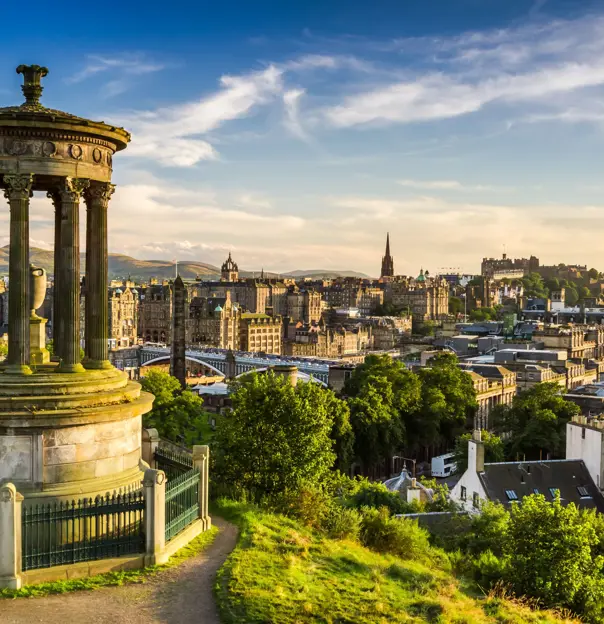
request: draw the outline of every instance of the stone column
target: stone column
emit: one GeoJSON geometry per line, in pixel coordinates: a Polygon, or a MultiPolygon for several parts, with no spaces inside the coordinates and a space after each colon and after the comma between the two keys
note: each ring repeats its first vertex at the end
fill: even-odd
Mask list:
{"type": "Polygon", "coordinates": [[[107,232],[107,210],[109,200],[116,187],[109,183],[93,183],[87,191],[85,197],[87,208],[87,222],[86,226],[87,238],[86,261],[85,333],[86,337],[85,350],[86,357],[85,366],[90,369],[106,369],[111,368],[108,356],[108,340],[109,336],[108,321],[108,255],[107,232]]]}
{"type": "Polygon", "coordinates": [[[23,496],[17,492],[15,487],[11,482],[0,487],[0,588],[20,589],[21,585],[22,557],[21,511],[23,496]]]}
{"type": "Polygon", "coordinates": [[[29,296],[29,204],[33,181],[33,174],[4,175],[5,189],[4,193],[9,202],[10,208],[10,240],[9,263],[9,307],[8,352],[6,372],[12,374],[32,374],[29,366],[30,358],[30,351],[29,318],[30,313],[29,296]]]}
{"type": "Polygon", "coordinates": [[[53,293],[53,312],[52,325],[53,347],[53,360],[60,360],[61,357],[60,348],[63,342],[62,334],[63,330],[63,324],[61,312],[61,299],[60,294],[62,291],[60,284],[61,268],[61,228],[62,224],[61,213],[61,203],[59,195],[56,191],[49,191],[46,196],[52,201],[55,211],[54,250],[54,270],[53,293]]]}
{"type": "Polygon", "coordinates": [[[59,191],[61,206],[61,252],[60,281],[61,315],[63,322],[62,342],[60,347],[61,363],[57,370],[61,372],[84,372],[80,356],[80,256],[79,233],[79,217],[80,197],[89,184],[88,180],[73,178],[64,178],[59,191]]]}
{"type": "Polygon", "coordinates": [[[209,446],[205,445],[193,445],[193,466],[200,472],[199,495],[199,517],[203,523],[204,530],[211,529],[211,518],[209,514],[208,506],[209,490],[209,446]]]}
{"type": "Polygon", "coordinates": [[[164,562],[163,553],[165,549],[165,487],[166,479],[165,474],[162,470],[147,469],[144,473],[143,485],[145,492],[145,537],[146,541],[145,558],[145,565],[155,565],[164,562]]]}
{"type": "Polygon", "coordinates": [[[185,341],[185,310],[186,290],[181,277],[177,276],[174,282],[173,288],[172,307],[172,337],[170,367],[170,374],[178,379],[182,388],[186,388],[186,364],[185,341]]]}

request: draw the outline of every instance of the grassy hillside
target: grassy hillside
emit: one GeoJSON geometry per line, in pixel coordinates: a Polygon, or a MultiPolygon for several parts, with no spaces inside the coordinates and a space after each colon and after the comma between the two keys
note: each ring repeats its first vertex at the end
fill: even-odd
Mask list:
{"type": "Polygon", "coordinates": [[[305,623],[346,624],[436,623],[441,624],[519,624],[523,623],[550,624],[570,623],[576,621],[557,617],[552,612],[532,611],[524,606],[505,599],[475,596],[465,591],[463,583],[454,577],[446,564],[426,566],[414,561],[406,561],[393,556],[378,554],[361,546],[357,542],[332,540],[286,517],[264,513],[255,508],[223,500],[217,506],[216,513],[238,524],[241,529],[239,543],[219,573],[215,589],[224,623],[258,623],[301,624],[305,623]]]}

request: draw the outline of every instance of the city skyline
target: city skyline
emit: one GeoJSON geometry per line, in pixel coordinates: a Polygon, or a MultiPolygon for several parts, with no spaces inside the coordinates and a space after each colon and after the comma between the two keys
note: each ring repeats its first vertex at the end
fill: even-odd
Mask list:
{"type": "MultiPolygon", "coordinates": [[[[596,237],[604,216],[599,166],[602,140],[604,65],[600,62],[604,15],[595,2],[510,2],[459,0],[428,9],[399,7],[390,2],[361,11],[352,3],[311,4],[310,17],[273,3],[261,3],[252,10],[244,6],[226,23],[218,6],[204,13],[193,4],[181,3],[161,21],[162,37],[155,32],[159,5],[150,4],[148,14],[120,5],[121,20],[80,29],[92,7],[66,17],[35,1],[37,20],[24,38],[8,32],[7,50],[0,60],[0,106],[21,102],[16,64],[37,61],[50,67],[42,103],[50,107],[123,124],[133,133],[132,145],[119,159],[110,216],[111,251],[146,259],[195,260],[220,265],[230,250],[242,267],[283,273],[295,269],[351,270],[377,275],[388,230],[397,273],[415,275],[421,268],[459,267],[461,272],[476,272],[483,256],[500,256],[505,246],[509,257],[538,255],[544,263],[563,262],[601,266],[596,237]],[[63,35],[61,48],[53,47],[45,34],[51,26],[58,35],[79,32],[73,39],[63,35]],[[392,18],[369,28],[373,11],[390,11],[392,18]],[[447,32],[437,26],[439,9],[446,16],[447,32]]],[[[53,217],[45,199],[36,196],[32,202],[31,244],[50,248],[53,217]]],[[[8,210],[0,218],[8,226],[8,210]]]]}

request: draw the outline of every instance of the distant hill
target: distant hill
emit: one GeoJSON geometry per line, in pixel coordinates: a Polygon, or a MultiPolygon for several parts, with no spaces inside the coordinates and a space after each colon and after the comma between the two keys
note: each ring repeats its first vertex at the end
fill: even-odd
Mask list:
{"type": "Polygon", "coordinates": [[[309,277],[307,278],[322,279],[332,279],[338,277],[352,277],[364,279],[368,279],[371,277],[366,274],[359,272],[344,270],[297,270],[282,274],[287,277],[300,278],[309,277]]]}
{"type": "MultiPolygon", "coordinates": [[[[175,267],[171,261],[163,260],[140,260],[126,255],[109,253],[109,277],[113,279],[130,276],[132,279],[147,280],[152,277],[160,279],[168,279],[174,277],[175,267]]],[[[178,268],[180,275],[185,279],[194,279],[197,275],[209,280],[219,277],[220,273],[219,267],[206,263],[194,261],[179,261],[178,268]]],[[[283,274],[280,276],[296,278],[310,277],[316,279],[328,279],[340,276],[367,278],[365,274],[349,271],[307,270],[299,270],[283,274]]],[[[53,251],[32,247],[30,251],[30,263],[45,269],[48,273],[53,273],[54,261],[53,251]]],[[[9,246],[0,248],[0,274],[8,274],[9,262],[9,246]]],[[[240,276],[245,277],[260,276],[260,271],[241,271],[240,276]]],[[[81,270],[85,271],[85,254],[81,254],[81,270]]],[[[275,273],[265,272],[265,277],[278,277],[275,273]]]]}

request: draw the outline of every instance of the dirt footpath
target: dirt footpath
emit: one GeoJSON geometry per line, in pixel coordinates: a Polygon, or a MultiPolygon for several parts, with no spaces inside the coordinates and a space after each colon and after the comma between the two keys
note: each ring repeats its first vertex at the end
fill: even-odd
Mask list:
{"type": "Polygon", "coordinates": [[[38,598],[0,599],[0,623],[5,624],[32,624],[40,622],[46,624],[220,624],[212,589],[217,572],[235,546],[237,538],[237,528],[231,524],[216,518],[214,523],[221,529],[212,545],[202,554],[185,562],[177,567],[164,572],[142,584],[135,584],[38,598]]]}

